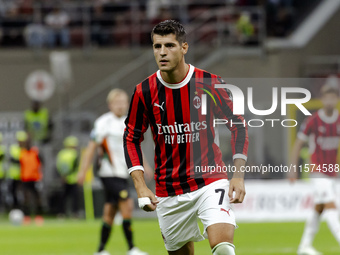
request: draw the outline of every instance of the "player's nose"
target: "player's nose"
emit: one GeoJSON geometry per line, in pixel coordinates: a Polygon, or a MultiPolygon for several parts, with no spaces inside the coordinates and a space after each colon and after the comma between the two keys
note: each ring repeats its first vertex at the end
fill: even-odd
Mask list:
{"type": "Polygon", "coordinates": [[[166,47],[163,45],[162,45],[160,50],[160,54],[161,56],[165,56],[166,54],[166,47]]]}

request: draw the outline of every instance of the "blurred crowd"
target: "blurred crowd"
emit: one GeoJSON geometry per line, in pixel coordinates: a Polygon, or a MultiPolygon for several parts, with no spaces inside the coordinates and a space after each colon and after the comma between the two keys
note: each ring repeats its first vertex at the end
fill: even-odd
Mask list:
{"type": "Polygon", "coordinates": [[[245,44],[259,40],[251,37],[257,37],[262,21],[265,25],[268,36],[284,37],[288,35],[306,11],[311,8],[312,4],[321,0],[310,0],[307,5],[302,3],[307,1],[287,0],[215,0],[211,1],[201,0],[131,0],[127,1],[117,0],[95,0],[86,2],[73,0],[54,1],[50,0],[0,0],[0,46],[12,47],[17,46],[26,46],[38,48],[45,47],[64,47],[90,45],[104,46],[109,45],[130,46],[136,44],[144,45],[150,43],[149,32],[153,25],[165,19],[176,19],[190,27],[195,22],[201,26],[197,30],[201,34],[200,39],[217,37],[217,21],[221,22],[224,27],[223,32],[229,36],[235,35],[237,43],[245,44]],[[258,12],[254,7],[259,7],[265,10],[265,14],[258,12]],[[224,13],[217,15],[216,10],[222,11],[222,7],[226,7],[224,13]],[[212,12],[210,16],[203,14],[207,10],[212,12]]]}

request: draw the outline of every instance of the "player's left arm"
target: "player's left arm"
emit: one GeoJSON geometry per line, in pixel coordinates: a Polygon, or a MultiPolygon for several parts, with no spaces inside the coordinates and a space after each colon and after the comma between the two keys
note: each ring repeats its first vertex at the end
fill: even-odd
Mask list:
{"type": "MultiPolygon", "coordinates": [[[[216,101],[216,105],[212,104],[213,106],[213,112],[216,117],[227,121],[226,127],[231,131],[231,145],[233,157],[233,161],[239,158],[242,159],[247,160],[248,146],[249,145],[248,130],[247,124],[243,116],[239,115],[235,115],[233,112],[233,102],[226,89],[219,88],[215,90],[216,94],[218,97],[216,101]]],[[[223,80],[218,79],[215,83],[224,83],[223,80]]]]}
{"type": "MultiPolygon", "coordinates": [[[[214,109],[214,115],[220,118],[225,119],[228,121],[226,125],[231,132],[232,137],[231,142],[234,164],[236,170],[234,173],[233,177],[230,181],[230,183],[228,195],[230,199],[230,203],[242,203],[246,194],[245,190],[244,181],[244,171],[242,171],[245,165],[247,159],[248,147],[249,143],[248,132],[248,128],[245,120],[242,116],[233,114],[233,103],[226,89],[216,89],[216,93],[218,96],[217,105],[214,109]]],[[[223,79],[217,78],[216,83],[224,83],[223,79]]]]}
{"type": "Polygon", "coordinates": [[[233,178],[230,180],[229,189],[228,195],[230,199],[230,203],[242,203],[246,194],[244,182],[244,171],[242,171],[242,169],[245,165],[246,161],[245,160],[240,158],[236,158],[234,161],[234,165],[236,169],[234,173],[233,178]]]}

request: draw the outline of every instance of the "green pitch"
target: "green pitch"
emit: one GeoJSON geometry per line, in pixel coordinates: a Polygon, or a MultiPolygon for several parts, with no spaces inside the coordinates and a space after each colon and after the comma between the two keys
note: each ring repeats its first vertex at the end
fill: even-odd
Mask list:
{"type": "MultiPolygon", "coordinates": [[[[0,221],[0,255],[59,255],[92,255],[98,245],[100,226],[100,221],[89,222],[81,221],[70,221],[46,220],[44,226],[38,227],[34,225],[28,226],[15,227],[4,221],[0,221]]],[[[256,254],[265,255],[296,254],[296,250],[303,230],[304,223],[265,223],[247,224],[239,224],[240,228],[236,230],[235,237],[236,255],[249,255],[256,254]]],[[[166,253],[156,220],[135,220],[133,223],[133,228],[135,232],[135,242],[138,247],[152,255],[165,255],[166,253]]],[[[336,254],[340,254],[340,248],[329,231],[325,223],[323,223],[314,243],[316,248],[321,251],[326,255],[336,254]]],[[[107,249],[113,255],[121,255],[126,254],[126,245],[121,226],[115,226],[110,239],[107,249]]],[[[195,244],[196,255],[207,255],[211,254],[208,241],[207,240],[195,244]]]]}

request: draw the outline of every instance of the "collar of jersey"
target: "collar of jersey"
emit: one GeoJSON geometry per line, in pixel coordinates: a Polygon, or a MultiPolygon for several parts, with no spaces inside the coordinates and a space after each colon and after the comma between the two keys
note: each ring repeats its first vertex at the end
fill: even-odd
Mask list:
{"type": "Polygon", "coordinates": [[[157,77],[164,86],[173,89],[177,89],[182,87],[189,83],[190,80],[194,72],[195,67],[190,64],[189,65],[189,69],[188,73],[184,79],[179,83],[175,83],[175,84],[168,83],[163,80],[159,69],[157,72],[157,77]]]}
{"type": "Polygon", "coordinates": [[[332,124],[332,123],[336,122],[336,121],[338,118],[339,114],[338,110],[334,110],[332,116],[327,116],[324,111],[325,110],[321,109],[318,112],[319,116],[321,120],[328,124],[332,124]]]}

